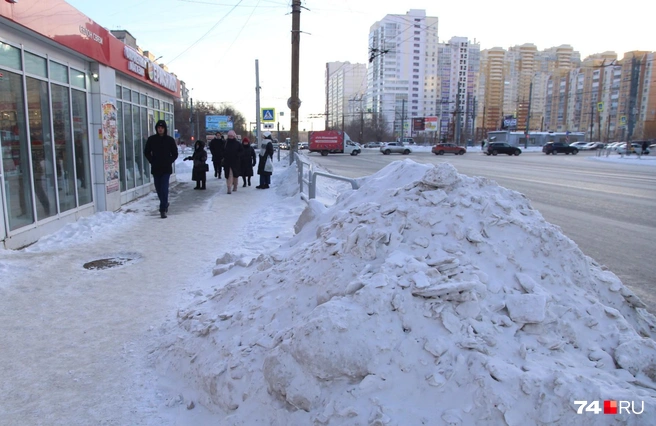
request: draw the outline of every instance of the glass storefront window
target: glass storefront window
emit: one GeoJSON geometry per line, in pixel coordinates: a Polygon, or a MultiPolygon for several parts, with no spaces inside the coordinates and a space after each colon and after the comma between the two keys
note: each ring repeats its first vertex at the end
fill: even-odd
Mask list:
{"type": "Polygon", "coordinates": [[[154,99],[152,97],[148,96],[147,100],[148,104],[148,107],[153,108],[154,106],[154,99]]]}
{"type": "Polygon", "coordinates": [[[126,190],[125,179],[126,174],[125,171],[125,141],[123,121],[123,102],[117,102],[117,129],[119,152],[119,172],[121,177],[120,182],[120,189],[122,192],[126,190]]]}
{"type": "Polygon", "coordinates": [[[159,110],[160,108],[160,101],[157,99],[155,99],[154,102],[154,108],[159,110]]]}
{"type": "Polygon", "coordinates": [[[141,105],[145,106],[147,102],[147,98],[146,95],[142,94],[140,94],[140,105],[141,105]]]}
{"type": "Polygon", "coordinates": [[[29,52],[25,52],[25,68],[26,72],[31,73],[44,78],[47,78],[47,62],[45,58],[35,55],[29,52]]]}
{"type": "Polygon", "coordinates": [[[134,188],[135,177],[134,176],[134,149],[132,123],[132,105],[124,102],[123,109],[124,139],[124,143],[122,151],[124,152],[125,166],[125,173],[124,178],[126,182],[126,189],[130,189],[134,188]]]}
{"type": "Polygon", "coordinates": [[[70,70],[71,78],[71,85],[82,89],[86,89],[86,75],[84,72],[76,70],[71,68],[70,70]]]}
{"type": "Polygon", "coordinates": [[[121,86],[117,85],[116,86],[116,95],[117,99],[122,99],[122,90],[121,86]]]}
{"type": "Polygon", "coordinates": [[[130,89],[123,87],[122,90],[122,99],[129,102],[131,101],[131,93],[130,89]]]}
{"type": "Polygon", "coordinates": [[[32,160],[33,180],[36,205],[37,220],[41,220],[56,214],[57,210],[56,188],[54,156],[50,125],[50,114],[48,86],[47,82],[28,77],[27,82],[28,112],[32,160]]]}
{"type": "Polygon", "coordinates": [[[143,107],[141,109],[142,147],[141,145],[140,149],[139,154],[143,163],[143,177],[144,183],[150,182],[150,163],[143,156],[144,147],[147,140],[151,133],[150,133],[148,125],[149,119],[148,112],[147,108],[143,107]]]}
{"type": "Polygon", "coordinates": [[[143,185],[143,169],[142,165],[143,151],[142,145],[143,147],[141,132],[140,108],[134,104],[133,109],[133,139],[134,157],[135,159],[133,172],[135,177],[136,186],[140,186],[143,185]]]}
{"type": "Polygon", "coordinates": [[[21,51],[17,48],[5,43],[0,42],[0,65],[4,66],[18,70],[22,70],[21,59],[21,51]]]}
{"type": "Polygon", "coordinates": [[[92,202],[92,190],[90,168],[87,109],[86,93],[78,90],[72,90],[72,105],[73,133],[75,153],[75,163],[76,181],[78,196],[78,205],[84,205],[92,202]]]}
{"type": "Polygon", "coordinates": [[[55,154],[60,212],[66,211],[76,207],[75,192],[74,153],[71,128],[69,91],[68,87],[53,84],[51,85],[52,99],[53,127],[54,132],[55,154]]]}
{"type": "Polygon", "coordinates": [[[53,61],[50,61],[50,77],[51,79],[59,82],[69,84],[68,68],[64,65],[57,63],[53,61]]]}
{"type": "MultiPolygon", "coordinates": [[[[32,204],[32,197],[28,140],[27,135],[27,125],[25,115],[22,76],[11,72],[3,71],[3,77],[0,81],[0,142],[2,149],[3,170],[5,179],[5,192],[9,231],[34,223],[34,214],[32,204]]],[[[3,50],[5,44],[0,46],[3,50]]]]}

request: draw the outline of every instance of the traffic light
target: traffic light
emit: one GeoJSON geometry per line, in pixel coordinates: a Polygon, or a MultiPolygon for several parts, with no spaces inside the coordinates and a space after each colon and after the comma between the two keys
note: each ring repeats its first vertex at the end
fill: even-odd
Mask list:
{"type": "Polygon", "coordinates": [[[191,141],[194,141],[194,136],[191,136],[191,141]]]}

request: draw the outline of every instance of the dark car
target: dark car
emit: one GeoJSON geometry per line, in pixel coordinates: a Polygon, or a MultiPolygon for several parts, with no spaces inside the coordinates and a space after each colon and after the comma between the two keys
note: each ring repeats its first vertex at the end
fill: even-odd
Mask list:
{"type": "Polygon", "coordinates": [[[486,155],[493,155],[495,156],[500,153],[510,155],[514,155],[519,156],[522,152],[520,148],[507,144],[509,143],[497,142],[492,142],[487,147],[486,155]]]}
{"type": "Polygon", "coordinates": [[[568,144],[560,142],[547,142],[543,147],[541,151],[548,155],[550,154],[555,155],[558,153],[564,153],[567,155],[571,154],[574,155],[578,154],[579,151],[577,147],[568,145],[568,144]]]}
{"type": "Polygon", "coordinates": [[[432,147],[431,152],[437,155],[442,155],[446,153],[452,153],[456,155],[464,155],[466,152],[466,148],[452,143],[444,143],[442,144],[438,144],[432,147]]]}

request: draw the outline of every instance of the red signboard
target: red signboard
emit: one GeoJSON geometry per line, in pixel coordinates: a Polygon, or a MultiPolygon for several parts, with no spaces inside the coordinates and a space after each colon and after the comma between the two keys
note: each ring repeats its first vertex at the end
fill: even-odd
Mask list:
{"type": "Polygon", "coordinates": [[[38,1],[23,1],[16,3],[0,2],[0,16],[10,20],[18,24],[109,67],[127,73],[140,80],[159,89],[179,96],[179,83],[177,78],[150,61],[115,37],[111,33],[67,3],[63,0],[40,0],[38,1]],[[136,62],[145,64],[146,73],[134,72],[136,62]],[[132,52],[136,53],[141,59],[135,57],[132,52]],[[126,53],[126,47],[131,51],[126,53]]]}

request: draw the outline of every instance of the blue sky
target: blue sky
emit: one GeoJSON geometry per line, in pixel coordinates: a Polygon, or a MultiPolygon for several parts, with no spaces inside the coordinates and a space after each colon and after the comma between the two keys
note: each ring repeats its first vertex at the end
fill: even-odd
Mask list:
{"type": "MultiPolygon", "coordinates": [[[[325,63],[334,61],[367,62],[367,38],[370,26],[388,14],[404,14],[410,9],[425,9],[428,16],[439,17],[438,34],[441,41],[459,35],[480,43],[482,49],[534,43],[540,50],[567,43],[584,56],[610,50],[622,57],[625,52],[633,50],[656,50],[649,13],[638,13],[647,3],[631,0],[619,3],[602,1],[594,4],[557,0],[541,3],[512,0],[497,2],[474,0],[467,2],[443,2],[416,0],[406,5],[390,0],[306,0],[301,16],[300,96],[303,103],[300,112],[300,129],[317,130],[323,128],[323,118],[310,120],[309,116],[323,113],[325,109],[324,80],[325,63]]],[[[272,0],[115,0],[109,3],[84,0],[67,0],[70,4],[107,29],[125,29],[135,36],[140,47],[153,53],[187,84],[195,100],[229,103],[242,112],[250,122],[255,120],[255,59],[259,61],[262,106],[286,112],[280,126],[289,129],[289,113],[286,106],[291,90],[291,1],[272,0]]]]}

